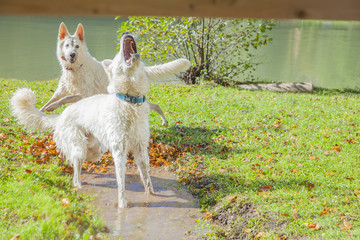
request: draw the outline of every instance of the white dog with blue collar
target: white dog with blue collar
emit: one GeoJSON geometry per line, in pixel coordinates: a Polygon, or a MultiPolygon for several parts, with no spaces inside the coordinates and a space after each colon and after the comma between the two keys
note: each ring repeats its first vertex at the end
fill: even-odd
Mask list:
{"type": "MultiPolygon", "coordinates": [[[[95,161],[99,160],[105,150],[109,150],[113,156],[116,170],[116,177],[118,185],[118,208],[128,207],[125,195],[125,177],[127,157],[128,152],[132,152],[147,194],[154,192],[150,176],[148,145],[150,134],[148,117],[149,113],[149,104],[144,104],[150,86],[148,76],[137,52],[134,38],[129,34],[124,34],[120,42],[121,47],[119,52],[113,60],[103,60],[103,66],[109,78],[108,94],[97,95],[83,99],[69,106],[59,115],[47,115],[34,107],[36,100],[35,93],[29,89],[19,89],[11,99],[12,112],[24,126],[38,130],[51,128],[54,132],[54,140],[58,149],[73,166],[74,170],[73,182],[76,187],[81,188],[80,174],[82,165],[85,160],[95,161]]],[[[167,64],[158,65],[153,73],[166,71],[167,64]]],[[[183,59],[184,63],[189,64],[187,60],[183,59]]]]}

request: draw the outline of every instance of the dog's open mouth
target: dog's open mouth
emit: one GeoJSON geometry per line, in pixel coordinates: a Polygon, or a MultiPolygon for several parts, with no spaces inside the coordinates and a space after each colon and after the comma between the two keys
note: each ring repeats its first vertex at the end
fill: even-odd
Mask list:
{"type": "Polygon", "coordinates": [[[131,65],[132,55],[136,53],[137,53],[136,44],[135,40],[134,39],[131,35],[127,35],[123,41],[123,51],[125,63],[129,66],[131,65]]]}

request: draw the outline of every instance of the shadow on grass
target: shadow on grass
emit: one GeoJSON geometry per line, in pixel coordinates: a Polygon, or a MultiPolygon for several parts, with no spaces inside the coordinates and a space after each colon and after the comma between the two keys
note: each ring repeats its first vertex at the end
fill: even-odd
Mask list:
{"type": "Polygon", "coordinates": [[[205,205],[213,206],[217,203],[217,199],[223,195],[235,195],[240,194],[245,196],[250,193],[253,194],[260,194],[260,192],[266,192],[270,193],[276,189],[286,189],[286,191],[298,191],[305,188],[309,191],[313,191],[320,187],[317,182],[311,182],[306,179],[298,178],[295,177],[277,180],[261,179],[251,180],[249,181],[241,176],[235,177],[230,173],[211,173],[204,176],[198,177],[194,174],[186,174],[184,183],[193,194],[200,198],[200,204],[205,205]]]}
{"type": "Polygon", "coordinates": [[[243,148],[234,148],[232,143],[222,141],[227,137],[223,137],[223,135],[226,135],[234,130],[227,128],[220,128],[210,129],[203,127],[194,127],[174,125],[165,129],[157,130],[152,131],[152,135],[155,143],[166,142],[173,146],[176,146],[187,152],[198,155],[206,155],[210,157],[217,157],[222,159],[226,159],[229,153],[246,153],[255,151],[257,149],[249,149],[249,147],[243,148]]]}

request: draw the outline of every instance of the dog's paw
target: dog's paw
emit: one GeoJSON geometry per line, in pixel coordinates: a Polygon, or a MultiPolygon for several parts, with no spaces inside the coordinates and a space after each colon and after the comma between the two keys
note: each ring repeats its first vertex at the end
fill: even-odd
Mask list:
{"type": "Polygon", "coordinates": [[[153,187],[154,186],[149,186],[149,187],[145,189],[145,194],[147,195],[152,194],[150,195],[155,195],[155,193],[153,187]]]}
{"type": "Polygon", "coordinates": [[[81,182],[75,181],[74,179],[73,183],[74,187],[80,189],[82,188],[82,186],[81,182]]]}

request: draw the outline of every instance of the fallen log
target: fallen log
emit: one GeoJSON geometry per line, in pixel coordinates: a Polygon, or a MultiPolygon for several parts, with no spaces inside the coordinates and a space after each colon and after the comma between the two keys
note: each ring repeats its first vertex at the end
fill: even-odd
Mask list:
{"type": "Polygon", "coordinates": [[[302,82],[300,83],[280,83],[260,84],[240,84],[235,87],[237,87],[242,89],[255,90],[262,90],[274,92],[312,92],[313,88],[313,87],[312,83],[308,82],[302,82]]]}

